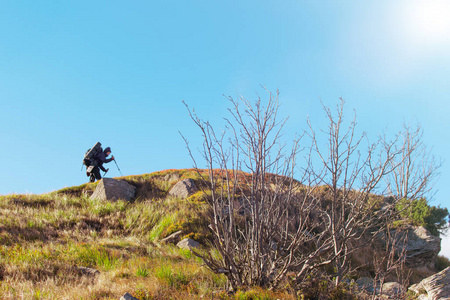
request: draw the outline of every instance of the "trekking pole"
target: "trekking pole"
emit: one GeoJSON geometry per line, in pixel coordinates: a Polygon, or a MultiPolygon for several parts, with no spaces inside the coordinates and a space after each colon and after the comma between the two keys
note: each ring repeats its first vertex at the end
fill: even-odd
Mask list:
{"type": "Polygon", "coordinates": [[[115,159],[114,160],[114,161],[121,175],[122,176],[124,175],[122,174],[120,169],[115,159]]]}

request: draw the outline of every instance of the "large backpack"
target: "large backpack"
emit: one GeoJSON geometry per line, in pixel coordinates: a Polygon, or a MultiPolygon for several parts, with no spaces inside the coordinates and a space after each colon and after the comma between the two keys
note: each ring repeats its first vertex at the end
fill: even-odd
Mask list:
{"type": "Polygon", "coordinates": [[[88,149],[84,156],[83,163],[86,167],[93,166],[97,165],[97,160],[96,162],[95,157],[103,151],[102,147],[100,142],[97,142],[92,148],[88,149]]]}

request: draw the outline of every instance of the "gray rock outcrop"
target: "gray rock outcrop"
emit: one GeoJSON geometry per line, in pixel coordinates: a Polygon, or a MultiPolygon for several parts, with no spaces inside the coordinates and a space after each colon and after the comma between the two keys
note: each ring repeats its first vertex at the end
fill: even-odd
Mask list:
{"type": "MultiPolygon", "coordinates": [[[[441,238],[432,235],[428,230],[421,226],[417,227],[412,226],[406,229],[401,229],[398,233],[394,230],[391,231],[391,236],[395,238],[395,251],[398,256],[405,250],[406,258],[405,262],[407,267],[434,273],[436,260],[441,247],[440,248],[441,238]]],[[[386,237],[384,234],[380,234],[375,242],[377,247],[385,248],[386,242],[392,243],[392,241],[386,241],[386,237]],[[377,244],[381,242],[381,245],[377,244]]]]}
{"type": "Polygon", "coordinates": [[[183,249],[187,249],[196,248],[200,247],[200,244],[194,240],[193,240],[189,238],[186,238],[184,239],[178,243],[177,244],[178,247],[183,249]]]}
{"type": "Polygon", "coordinates": [[[418,299],[425,300],[439,300],[450,299],[450,266],[444,270],[429,277],[424,279],[419,283],[412,286],[409,289],[420,295],[418,299]]]}
{"type": "Polygon", "coordinates": [[[111,178],[104,178],[100,180],[94,192],[91,196],[92,199],[96,199],[112,201],[116,201],[120,199],[124,200],[129,201],[135,196],[136,187],[122,180],[118,180],[111,178]]]}
{"type": "Polygon", "coordinates": [[[193,179],[189,178],[187,178],[175,184],[169,192],[170,195],[181,198],[186,198],[190,195],[198,191],[198,190],[193,179]]]}
{"type": "MultiPolygon", "coordinates": [[[[407,231],[406,258],[406,265],[411,268],[426,268],[430,270],[434,270],[436,260],[441,248],[440,244],[442,240],[438,237],[434,236],[427,230],[421,226],[419,227],[413,227],[407,231]]],[[[399,248],[404,245],[399,244],[399,248]]],[[[399,253],[402,249],[398,249],[399,253]]]]}

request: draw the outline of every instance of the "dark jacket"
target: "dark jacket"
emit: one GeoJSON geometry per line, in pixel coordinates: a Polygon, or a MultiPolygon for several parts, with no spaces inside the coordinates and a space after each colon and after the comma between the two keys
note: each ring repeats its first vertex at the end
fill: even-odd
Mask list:
{"type": "Polygon", "coordinates": [[[112,161],[114,159],[110,158],[109,159],[105,158],[107,157],[106,153],[111,151],[109,147],[107,147],[104,151],[99,153],[95,158],[95,159],[98,163],[98,167],[103,171],[106,172],[106,170],[103,166],[102,167],[103,163],[108,163],[112,161]]]}

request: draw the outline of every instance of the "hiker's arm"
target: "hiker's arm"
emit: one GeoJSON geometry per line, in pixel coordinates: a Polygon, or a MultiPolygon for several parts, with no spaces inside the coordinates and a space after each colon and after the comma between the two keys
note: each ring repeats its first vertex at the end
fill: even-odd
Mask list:
{"type": "Polygon", "coordinates": [[[99,165],[99,168],[104,172],[106,172],[106,169],[101,165],[99,165]]]}

